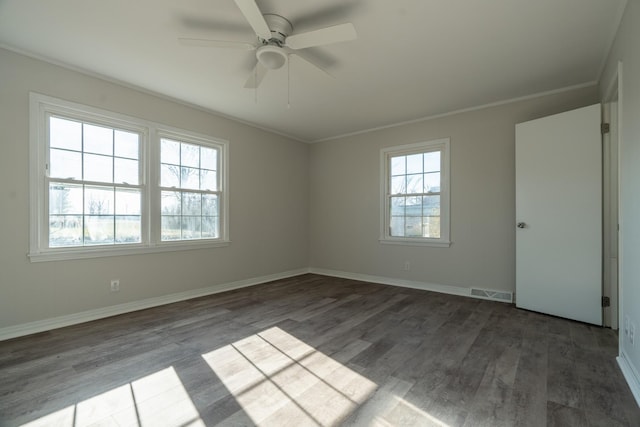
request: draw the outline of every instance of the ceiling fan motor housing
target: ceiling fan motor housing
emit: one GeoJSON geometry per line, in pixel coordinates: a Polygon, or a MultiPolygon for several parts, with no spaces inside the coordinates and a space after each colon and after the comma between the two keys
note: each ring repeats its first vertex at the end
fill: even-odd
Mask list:
{"type": "Polygon", "coordinates": [[[285,18],[279,15],[273,14],[264,14],[263,16],[265,20],[268,25],[271,32],[271,40],[264,40],[267,42],[271,42],[276,43],[281,46],[283,45],[286,38],[293,33],[293,25],[285,18]]]}
{"type": "Polygon", "coordinates": [[[264,17],[269,27],[272,36],[270,40],[263,40],[264,45],[257,48],[256,53],[257,60],[265,67],[272,70],[281,68],[286,62],[288,58],[286,53],[282,48],[286,38],[292,33],[293,29],[292,24],[286,19],[279,15],[273,14],[265,14],[264,17]]]}

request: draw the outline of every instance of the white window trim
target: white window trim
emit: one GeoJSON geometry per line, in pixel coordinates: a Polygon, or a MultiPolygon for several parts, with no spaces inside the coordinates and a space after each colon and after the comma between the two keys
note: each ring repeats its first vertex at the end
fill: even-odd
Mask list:
{"type": "Polygon", "coordinates": [[[381,150],[380,161],[380,169],[381,173],[380,182],[380,233],[379,242],[383,244],[389,244],[409,246],[451,247],[450,233],[450,138],[440,139],[384,148],[381,150]],[[397,155],[409,154],[437,149],[442,152],[441,159],[441,182],[440,189],[441,195],[440,238],[408,237],[392,237],[389,232],[390,217],[389,200],[389,157],[397,155]]]}
{"type": "Polygon", "coordinates": [[[229,145],[228,141],[157,123],[31,92],[30,97],[29,188],[30,192],[30,244],[28,256],[31,262],[52,261],[92,258],[212,248],[230,245],[229,230],[229,188],[228,171],[229,145]],[[129,129],[142,134],[140,159],[142,171],[143,188],[142,197],[142,230],[141,243],[118,246],[111,245],[84,247],[47,248],[44,222],[48,219],[45,200],[46,134],[46,114],[56,114],[81,120],[129,129]],[[220,239],[170,241],[160,241],[160,178],[159,174],[160,154],[160,138],[168,136],[188,142],[211,146],[219,149],[222,168],[220,190],[222,194],[220,200],[220,239]],[[153,163],[156,167],[149,167],[153,163]]]}

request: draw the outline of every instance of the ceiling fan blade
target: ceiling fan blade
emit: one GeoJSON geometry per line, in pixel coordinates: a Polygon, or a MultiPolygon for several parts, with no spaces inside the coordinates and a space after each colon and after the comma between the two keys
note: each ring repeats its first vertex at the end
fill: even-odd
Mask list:
{"type": "Polygon", "coordinates": [[[183,15],[179,17],[182,26],[192,31],[205,31],[209,32],[214,31],[219,31],[228,34],[232,34],[241,37],[247,34],[246,22],[229,22],[228,20],[220,19],[205,18],[204,16],[191,16],[183,15]]]}
{"type": "Polygon", "coordinates": [[[361,5],[359,1],[342,1],[333,5],[323,5],[324,2],[313,2],[314,6],[305,7],[306,12],[299,14],[293,14],[288,16],[291,22],[295,22],[298,28],[315,28],[324,23],[331,23],[344,21],[345,17],[352,16],[361,5]]]}
{"type": "Polygon", "coordinates": [[[255,66],[252,70],[249,77],[245,83],[244,88],[250,89],[254,89],[258,87],[266,74],[268,70],[267,68],[263,66],[260,62],[256,62],[255,66]]]}
{"type": "Polygon", "coordinates": [[[331,74],[317,63],[317,62],[312,59],[307,55],[300,54],[300,52],[296,52],[294,53],[290,53],[290,55],[296,57],[301,60],[301,61],[306,63],[315,69],[321,72],[325,75],[329,77],[334,78],[335,77],[331,74]]]}
{"type": "Polygon", "coordinates": [[[208,47],[219,48],[226,48],[251,51],[249,50],[256,50],[255,46],[249,43],[229,41],[217,40],[202,39],[186,38],[179,38],[178,40],[181,44],[186,46],[203,47],[210,48],[208,47]]]}
{"type": "Polygon", "coordinates": [[[352,23],[345,23],[321,29],[299,34],[292,35],[286,38],[285,42],[287,46],[293,49],[301,49],[352,40],[357,39],[357,34],[355,28],[352,23]]]}
{"type": "Polygon", "coordinates": [[[271,38],[271,32],[262,14],[255,1],[256,0],[235,0],[235,2],[257,35],[263,39],[268,40],[271,38]]]}

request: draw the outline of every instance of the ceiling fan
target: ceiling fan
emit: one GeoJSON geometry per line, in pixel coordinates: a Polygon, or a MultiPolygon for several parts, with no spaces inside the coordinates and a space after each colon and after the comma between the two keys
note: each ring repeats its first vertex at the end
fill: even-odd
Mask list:
{"type": "Polygon", "coordinates": [[[357,33],[352,23],[345,23],[299,34],[293,34],[293,27],[290,21],[278,14],[263,14],[254,0],[234,0],[244,16],[256,34],[258,41],[257,45],[241,42],[232,41],[186,38],[179,38],[180,43],[191,46],[240,49],[240,50],[255,51],[256,63],[244,87],[249,88],[257,88],[268,71],[279,69],[287,62],[290,55],[294,55],[328,75],[329,73],[309,58],[302,55],[297,50],[357,39],[357,33]]]}

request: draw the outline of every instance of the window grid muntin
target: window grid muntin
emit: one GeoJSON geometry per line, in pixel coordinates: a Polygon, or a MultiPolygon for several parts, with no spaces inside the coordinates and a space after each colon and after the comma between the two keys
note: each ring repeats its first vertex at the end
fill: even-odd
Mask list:
{"type": "Polygon", "coordinates": [[[63,179],[69,179],[69,177],[60,176],[52,177],[50,173],[51,167],[51,151],[55,150],[68,153],[78,153],[81,157],[81,177],[77,180],[82,181],[100,183],[118,185],[122,184],[129,185],[141,185],[142,181],[142,145],[143,135],[141,131],[129,129],[94,121],[56,114],[46,114],[46,143],[46,175],[48,178],[63,179]],[[62,120],[77,123],[81,126],[81,145],[80,150],[74,150],[66,148],[52,147],[50,142],[51,138],[50,124],[52,119],[62,120]],[[94,127],[98,127],[108,129],[112,132],[111,149],[111,155],[85,150],[85,134],[84,129],[85,125],[94,127]],[[97,180],[87,180],[84,172],[85,168],[85,155],[107,157],[112,159],[111,172],[111,181],[97,180]],[[120,132],[137,135],[138,139],[137,146],[138,146],[137,157],[129,157],[115,154],[116,132],[120,132]],[[138,170],[137,183],[131,183],[115,180],[115,160],[132,160],[136,161],[138,170]]]}

